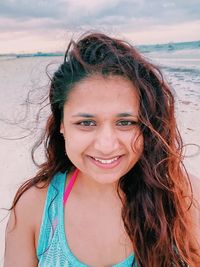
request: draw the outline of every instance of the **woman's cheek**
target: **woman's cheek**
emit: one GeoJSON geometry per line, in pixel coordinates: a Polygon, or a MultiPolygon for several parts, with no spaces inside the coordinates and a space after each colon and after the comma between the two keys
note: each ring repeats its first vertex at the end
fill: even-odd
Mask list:
{"type": "Polygon", "coordinates": [[[140,157],[143,151],[144,147],[144,138],[141,132],[140,131],[139,129],[134,135],[132,139],[132,148],[134,152],[138,154],[138,157],[140,157]]]}

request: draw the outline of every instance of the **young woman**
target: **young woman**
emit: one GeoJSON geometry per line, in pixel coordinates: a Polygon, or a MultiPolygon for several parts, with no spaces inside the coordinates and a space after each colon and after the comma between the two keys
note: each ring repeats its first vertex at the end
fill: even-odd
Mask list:
{"type": "Polygon", "coordinates": [[[47,122],[44,137],[40,143],[45,142],[46,162],[42,164],[36,176],[22,185],[15,196],[6,234],[5,267],[64,266],[82,267],[86,266],[99,267],[108,266],[123,267],[127,266],[150,267],[188,266],[192,267],[200,266],[199,249],[199,213],[197,201],[199,183],[197,179],[189,177],[182,163],[182,142],[176,124],[174,113],[174,99],[169,87],[156,67],[148,62],[128,43],[94,32],[83,37],[76,43],[71,40],[63,62],[52,78],[49,96],[52,113],[47,122]]]}

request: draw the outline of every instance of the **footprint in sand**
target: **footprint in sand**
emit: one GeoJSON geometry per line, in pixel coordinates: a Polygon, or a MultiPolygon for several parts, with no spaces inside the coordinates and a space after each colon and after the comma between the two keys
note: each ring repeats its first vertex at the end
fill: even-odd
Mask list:
{"type": "Polygon", "coordinates": [[[188,105],[192,103],[191,101],[181,101],[182,104],[188,105]]]}

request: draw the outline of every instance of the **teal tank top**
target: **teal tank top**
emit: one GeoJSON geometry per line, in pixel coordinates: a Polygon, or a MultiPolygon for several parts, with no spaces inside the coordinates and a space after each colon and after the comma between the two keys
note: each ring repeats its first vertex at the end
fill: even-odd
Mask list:
{"type": "MultiPolygon", "coordinates": [[[[38,265],[40,267],[90,267],[79,260],[73,253],[70,249],[68,245],[65,233],[64,220],[64,214],[63,197],[65,188],[66,180],[66,173],[58,172],[53,178],[48,188],[44,209],[42,219],[39,236],[37,249],[38,265]]],[[[134,255],[133,254],[121,262],[111,267],[131,267],[134,259],[134,255]]],[[[135,267],[138,265],[134,265],[135,267]]]]}

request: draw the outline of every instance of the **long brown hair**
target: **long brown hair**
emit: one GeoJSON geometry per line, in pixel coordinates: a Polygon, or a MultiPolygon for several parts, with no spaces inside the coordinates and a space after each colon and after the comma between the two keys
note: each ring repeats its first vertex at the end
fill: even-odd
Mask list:
{"type": "Polygon", "coordinates": [[[191,226],[190,209],[192,202],[192,193],[189,178],[182,162],[182,140],[177,129],[174,107],[174,98],[169,87],[158,68],[148,61],[129,43],[98,33],[90,33],[85,35],[77,42],[71,41],[67,49],[63,62],[53,76],[51,82],[49,96],[52,112],[47,121],[46,128],[42,137],[33,148],[32,153],[34,159],[34,151],[43,143],[45,147],[46,161],[42,164],[36,176],[23,184],[19,189],[14,199],[11,209],[14,208],[22,194],[31,187],[43,182],[48,185],[55,174],[59,171],[63,172],[74,167],[65,153],[64,139],[60,133],[60,124],[62,120],[64,103],[68,100],[68,96],[74,85],[89,75],[96,73],[103,75],[119,75],[129,79],[137,90],[140,98],[140,112],[139,117],[141,133],[144,138],[144,149],[141,157],[134,167],[123,177],[119,180],[118,189],[120,188],[126,197],[123,203],[122,216],[126,230],[132,242],[136,263],[141,267],[196,266],[198,256],[193,245],[193,237],[190,231],[191,226]]]}

